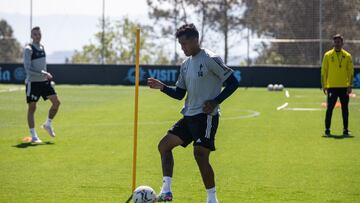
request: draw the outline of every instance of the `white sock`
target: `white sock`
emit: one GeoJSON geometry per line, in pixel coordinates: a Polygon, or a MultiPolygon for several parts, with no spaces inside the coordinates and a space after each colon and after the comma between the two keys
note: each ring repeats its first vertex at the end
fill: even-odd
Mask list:
{"type": "Polygon", "coordinates": [[[35,130],[35,128],[30,128],[30,133],[32,137],[38,137],[37,134],[35,130]]]}
{"type": "Polygon", "coordinates": [[[218,202],[216,195],[216,189],[214,186],[213,188],[207,189],[206,188],[207,194],[207,202],[215,203],[219,203],[218,202]]]}
{"type": "Polygon", "coordinates": [[[163,184],[161,190],[160,194],[161,193],[164,193],[171,192],[171,185],[172,177],[166,176],[164,176],[163,179],[163,184]]]}
{"type": "Polygon", "coordinates": [[[46,122],[45,121],[45,125],[50,126],[51,126],[52,122],[52,119],[48,118],[46,122]]]}

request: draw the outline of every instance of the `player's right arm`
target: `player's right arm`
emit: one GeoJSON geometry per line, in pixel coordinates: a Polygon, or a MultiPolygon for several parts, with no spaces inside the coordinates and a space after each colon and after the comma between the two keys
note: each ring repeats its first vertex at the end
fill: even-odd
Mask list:
{"type": "Polygon", "coordinates": [[[45,71],[39,71],[33,68],[32,68],[31,64],[31,60],[32,50],[30,46],[28,45],[27,45],[24,50],[24,68],[27,74],[33,75],[36,76],[44,76],[49,80],[53,79],[52,78],[52,75],[49,73],[45,71]]]}
{"type": "Polygon", "coordinates": [[[321,83],[324,94],[328,93],[327,92],[326,84],[328,73],[328,65],[329,67],[328,60],[328,56],[325,54],[323,58],[321,69],[321,83]]]}
{"type": "Polygon", "coordinates": [[[186,93],[186,90],[181,88],[177,86],[175,87],[177,88],[172,88],[165,85],[165,84],[158,80],[153,78],[148,78],[148,86],[151,88],[155,89],[159,89],[166,94],[171,97],[179,100],[183,99],[186,93]]]}
{"type": "Polygon", "coordinates": [[[31,64],[31,60],[32,50],[30,46],[29,45],[25,47],[24,52],[24,65],[25,71],[29,74],[36,75],[40,75],[38,76],[42,75],[42,73],[33,69],[32,70],[31,64]]]}
{"type": "Polygon", "coordinates": [[[353,82],[354,78],[353,80],[354,76],[354,67],[352,59],[352,57],[349,53],[349,60],[347,70],[348,75],[349,85],[347,89],[347,94],[350,94],[352,91],[353,82]]]}

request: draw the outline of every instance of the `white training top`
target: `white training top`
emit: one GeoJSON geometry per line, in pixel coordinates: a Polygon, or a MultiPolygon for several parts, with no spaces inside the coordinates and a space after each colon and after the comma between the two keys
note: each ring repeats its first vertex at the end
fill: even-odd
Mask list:
{"type": "MultiPolygon", "coordinates": [[[[176,85],[178,87],[187,90],[187,95],[184,106],[180,112],[185,116],[190,116],[198,114],[203,113],[202,109],[205,101],[212,100],[220,94],[222,87],[223,82],[233,73],[233,70],[226,66],[220,57],[216,55],[212,52],[206,49],[202,49],[197,55],[188,57],[182,64],[180,69],[180,73],[176,85]]],[[[214,109],[211,115],[216,115],[219,111],[219,106],[214,109]]]]}
{"type": "Polygon", "coordinates": [[[46,60],[46,56],[44,48],[45,47],[41,45],[39,46],[35,44],[27,44],[24,50],[24,67],[26,72],[26,76],[25,83],[32,82],[36,82],[45,81],[47,80],[45,76],[42,72],[43,71],[47,71],[46,60]]]}

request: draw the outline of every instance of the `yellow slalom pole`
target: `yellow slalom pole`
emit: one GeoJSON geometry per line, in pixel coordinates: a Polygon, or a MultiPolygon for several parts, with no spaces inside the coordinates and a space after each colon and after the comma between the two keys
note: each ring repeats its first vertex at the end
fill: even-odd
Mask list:
{"type": "Polygon", "coordinates": [[[140,31],[139,27],[136,31],[136,65],[135,84],[135,102],[134,121],[134,136],[133,145],[134,143],[133,150],[133,167],[132,174],[133,172],[132,181],[132,193],[135,189],[136,185],[136,171],[137,151],[137,141],[138,121],[138,104],[139,84],[139,62],[140,54],[139,56],[140,48],[140,31]]]}

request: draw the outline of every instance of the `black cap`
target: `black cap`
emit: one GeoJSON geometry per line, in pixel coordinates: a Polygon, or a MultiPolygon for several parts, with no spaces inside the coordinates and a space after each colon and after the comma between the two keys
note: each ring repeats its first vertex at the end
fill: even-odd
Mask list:
{"type": "Polygon", "coordinates": [[[333,36],[333,40],[337,39],[338,38],[342,40],[343,40],[343,36],[340,34],[336,34],[333,36]]]}

